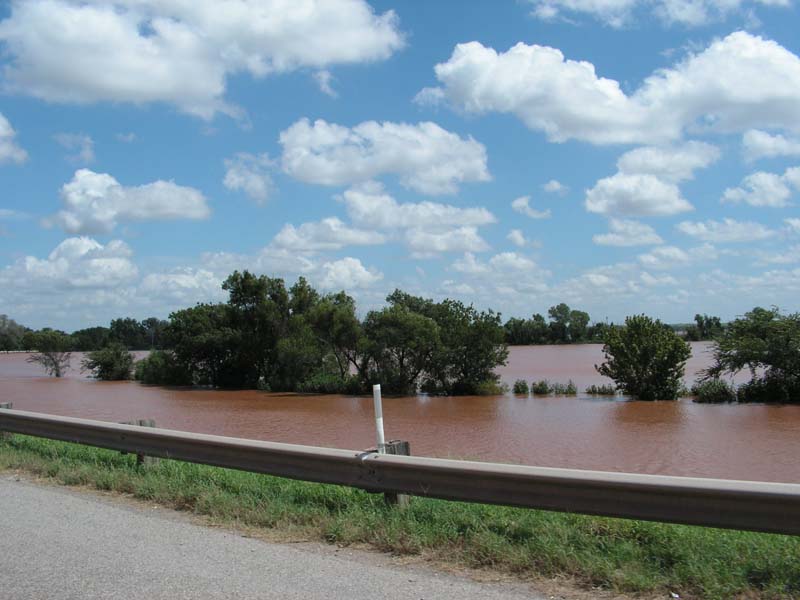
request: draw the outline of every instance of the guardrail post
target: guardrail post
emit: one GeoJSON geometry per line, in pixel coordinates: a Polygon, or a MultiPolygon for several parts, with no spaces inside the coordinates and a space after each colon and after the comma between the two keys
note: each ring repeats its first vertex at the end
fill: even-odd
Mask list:
{"type": "MultiPolygon", "coordinates": [[[[384,444],[384,454],[410,456],[410,442],[403,440],[391,440],[384,444]]],[[[408,506],[410,503],[411,496],[406,494],[390,493],[385,493],[384,497],[386,504],[393,506],[404,507],[408,506]]]]}
{"type": "MultiPolygon", "coordinates": [[[[6,441],[10,439],[11,435],[9,432],[0,431],[0,442],[6,441]]],[[[0,403],[0,409],[9,409],[9,410],[13,408],[13,403],[6,402],[4,403],[0,403]]]]}
{"type": "MultiPolygon", "coordinates": [[[[137,466],[153,466],[158,464],[159,459],[156,457],[148,456],[142,453],[137,453],[136,459],[137,466]]],[[[120,424],[155,428],[156,425],[154,419],[141,419],[137,420],[120,422],[120,424]]],[[[126,454],[126,452],[122,452],[122,454],[126,454]]]]}

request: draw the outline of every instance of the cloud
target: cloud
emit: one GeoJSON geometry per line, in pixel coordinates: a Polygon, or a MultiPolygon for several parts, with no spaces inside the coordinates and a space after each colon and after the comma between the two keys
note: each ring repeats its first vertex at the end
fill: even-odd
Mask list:
{"type": "Polygon", "coordinates": [[[127,133],[117,133],[115,136],[118,141],[125,143],[131,143],[137,140],[137,135],[133,132],[129,132],[127,133]]]}
{"type": "Polygon", "coordinates": [[[648,245],[654,245],[663,243],[662,239],[651,226],[632,220],[625,220],[612,218],[609,222],[610,233],[594,235],[592,239],[595,244],[601,245],[627,247],[631,246],[648,245]]]}
{"type": "Polygon", "coordinates": [[[97,173],[87,169],[81,169],[75,172],[73,179],[62,187],[60,194],[65,208],[45,221],[48,225],[56,224],[69,233],[110,233],[119,222],[185,219],[203,219],[209,216],[210,210],[202,193],[195,189],[177,185],[173,182],[159,180],[152,183],[134,187],[123,186],[109,174],[97,173]]]}
{"type": "Polygon", "coordinates": [[[785,218],[784,221],[791,232],[796,233],[800,233],[800,218],[785,218]]]}
{"type": "Polygon", "coordinates": [[[427,201],[416,203],[400,203],[385,191],[382,185],[376,182],[366,182],[345,191],[339,198],[345,205],[349,217],[358,228],[365,230],[383,231],[403,241],[417,258],[428,258],[444,252],[483,251],[490,247],[478,233],[478,227],[496,223],[496,217],[484,207],[461,208],[451,205],[427,201]]]}
{"type": "Polygon", "coordinates": [[[521,230],[517,229],[512,229],[507,236],[507,239],[517,246],[520,247],[524,247],[528,243],[526,239],[521,230]]]}
{"type": "Polygon", "coordinates": [[[745,157],[749,162],[763,158],[771,158],[785,156],[800,156],[800,139],[787,138],[780,134],[772,135],[763,131],[752,129],[745,132],[742,139],[743,150],[745,157]]]}
{"type": "Polygon", "coordinates": [[[15,140],[16,136],[16,132],[4,115],[0,112],[0,164],[9,163],[21,164],[27,160],[28,156],[26,151],[17,145],[15,140]]]}
{"type": "Polygon", "coordinates": [[[551,47],[519,43],[503,53],[476,42],[457,44],[449,60],[434,66],[440,92],[427,92],[426,97],[439,96],[454,107],[468,113],[482,114],[490,112],[511,113],[533,130],[544,132],[550,141],[559,142],[575,139],[597,144],[662,144],[680,139],[687,129],[729,133],[754,128],[767,128],[800,131],[800,58],[776,42],[740,30],[713,42],[702,51],[691,54],[671,67],[657,70],[628,95],[617,81],[597,76],[593,63],[567,59],[560,50],[551,47]]]}
{"type": "Polygon", "coordinates": [[[569,190],[568,186],[554,179],[551,179],[546,183],[542,185],[542,189],[547,192],[562,195],[566,194],[569,190]]]}
{"type": "Polygon", "coordinates": [[[143,278],[138,291],[152,299],[156,298],[163,302],[167,302],[172,305],[183,306],[192,305],[198,302],[221,301],[227,297],[227,293],[221,287],[223,278],[206,269],[197,269],[185,267],[164,273],[150,273],[143,278]]]}
{"type": "Polygon", "coordinates": [[[89,164],[95,160],[94,147],[94,140],[89,136],[82,133],[59,133],[54,136],[55,141],[64,148],[72,153],[66,157],[68,161],[80,164],[89,164]]]}
{"type": "Polygon", "coordinates": [[[620,157],[617,162],[618,169],[622,172],[629,174],[648,174],[653,175],[664,181],[675,183],[692,179],[696,170],[706,168],[718,160],[720,156],[720,151],[716,146],[694,140],[680,146],[655,147],[651,146],[637,148],[627,152],[620,157]]]}
{"type": "Polygon", "coordinates": [[[725,218],[721,221],[709,220],[705,222],[698,222],[684,221],[676,225],[676,229],[682,233],[706,242],[723,243],[760,241],[774,236],[776,232],[759,223],[753,222],[742,222],[729,218],[725,218]]]}
{"type": "Polygon", "coordinates": [[[393,10],[377,15],[365,0],[297,0],[289,10],[282,0],[229,0],[221,12],[217,0],[196,0],[192,2],[164,2],[156,0],[119,0],[106,2],[71,0],[31,0],[12,3],[10,15],[0,23],[0,41],[9,57],[4,76],[7,89],[52,102],[89,103],[105,101],[134,103],[167,102],[184,112],[209,120],[218,112],[235,115],[240,112],[225,100],[227,78],[242,72],[258,77],[305,68],[322,69],[339,64],[363,63],[386,59],[405,45],[393,10]]]}
{"type": "Polygon", "coordinates": [[[628,174],[619,172],[612,176],[600,179],[593,188],[586,192],[585,207],[590,212],[607,215],[642,217],[653,216],[667,216],[693,210],[693,206],[683,197],[678,187],[673,183],[663,181],[654,175],[644,174],[628,174]]]}
{"type": "Polygon", "coordinates": [[[550,208],[542,211],[533,208],[529,205],[530,201],[530,196],[521,196],[512,201],[511,206],[514,211],[533,219],[541,219],[550,218],[551,214],[550,208]]]}
{"type": "Polygon", "coordinates": [[[784,264],[792,264],[800,262],[800,245],[794,245],[781,252],[776,253],[756,252],[757,257],[756,264],[761,265],[784,264]]]}
{"type": "Polygon", "coordinates": [[[660,246],[645,254],[639,255],[638,259],[640,263],[646,267],[655,269],[664,270],[684,267],[697,262],[704,261],[712,261],[717,259],[718,254],[715,248],[709,244],[703,245],[686,250],[673,246],[660,246]]]}
{"type": "Polygon", "coordinates": [[[304,223],[297,228],[290,224],[286,224],[273,239],[272,243],[275,247],[304,252],[315,252],[323,250],[334,250],[353,245],[372,245],[384,243],[386,238],[382,234],[372,231],[362,230],[349,227],[338,218],[332,217],[316,222],[304,223]]]}
{"type": "Polygon", "coordinates": [[[224,160],[224,165],[226,169],[223,184],[228,190],[243,191],[246,195],[259,204],[265,203],[268,198],[273,187],[272,179],[269,171],[275,164],[267,154],[254,155],[247,153],[237,153],[234,157],[224,160]]]}
{"type": "Polygon", "coordinates": [[[338,94],[335,89],[332,88],[333,77],[330,71],[326,70],[322,70],[314,73],[313,76],[320,90],[325,94],[332,98],[337,98],[338,94]]]}
{"type": "Polygon", "coordinates": [[[55,290],[113,288],[130,282],[138,276],[138,269],[130,259],[133,251],[121,240],[113,240],[104,246],[90,237],[72,237],[64,240],[45,258],[40,259],[33,256],[26,256],[0,270],[0,287],[11,286],[17,291],[22,290],[51,294],[55,290]]]}
{"type": "Polygon", "coordinates": [[[792,195],[792,188],[800,191],[800,167],[787,168],[783,175],[759,171],[745,177],[738,188],[728,188],[724,191],[721,201],[725,203],[745,203],[751,206],[781,208],[790,205],[789,199],[792,195]]]}
{"type": "Polygon", "coordinates": [[[558,19],[568,20],[568,16],[587,15],[613,28],[620,28],[633,23],[636,19],[638,11],[647,15],[652,14],[665,25],[699,26],[714,21],[721,21],[730,14],[761,5],[786,7],[790,5],[789,0],[758,0],[751,2],[743,0],[547,0],[528,0],[532,7],[532,14],[539,19],[547,21],[558,19]]]}
{"type": "Polygon", "coordinates": [[[305,118],[296,122],[280,134],[280,142],[283,148],[282,165],[286,173],[302,182],[326,185],[345,185],[362,182],[388,174],[397,175],[402,185],[425,194],[453,194],[463,182],[490,181],[485,147],[471,137],[463,138],[431,122],[423,122],[415,125],[402,123],[367,121],[350,128],[321,120],[312,123],[305,118]]]}
{"type": "Polygon", "coordinates": [[[365,288],[369,287],[383,279],[383,274],[373,269],[366,269],[358,258],[346,257],[336,261],[323,263],[318,281],[321,288],[327,290],[365,288]]]}
{"type": "Polygon", "coordinates": [[[475,227],[467,226],[444,230],[431,230],[416,228],[407,230],[405,234],[405,240],[414,258],[429,258],[445,252],[480,252],[488,250],[489,246],[478,233],[475,227]]]}

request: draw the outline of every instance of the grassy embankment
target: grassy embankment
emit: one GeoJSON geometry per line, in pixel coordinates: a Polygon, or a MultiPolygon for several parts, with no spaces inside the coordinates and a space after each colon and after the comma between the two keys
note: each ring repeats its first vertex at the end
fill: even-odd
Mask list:
{"type": "Polygon", "coordinates": [[[408,509],[388,509],[380,496],[342,487],[307,483],[254,474],[166,460],[154,466],[138,468],[132,455],[16,435],[7,442],[0,442],[0,470],[15,469],[69,485],[79,485],[123,493],[170,507],[205,515],[220,523],[284,531],[297,538],[325,541],[338,544],[366,544],[384,552],[422,556],[455,565],[491,569],[525,578],[560,577],[586,587],[600,587],[628,593],[678,593],[684,598],[800,598],[800,538],[631,521],[416,498],[408,509]]]}

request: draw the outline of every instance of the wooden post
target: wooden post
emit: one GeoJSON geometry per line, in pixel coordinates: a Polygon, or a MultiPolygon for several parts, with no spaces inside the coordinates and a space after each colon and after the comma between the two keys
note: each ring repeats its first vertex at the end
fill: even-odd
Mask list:
{"type": "MultiPolygon", "coordinates": [[[[157,464],[159,459],[156,457],[152,457],[141,453],[137,453],[136,458],[137,466],[153,466],[157,464]]],[[[143,427],[156,427],[154,419],[140,419],[138,420],[120,422],[120,424],[140,426],[143,427]]],[[[120,452],[123,454],[127,454],[127,452],[120,452]]]]}
{"type": "MultiPolygon", "coordinates": [[[[10,439],[11,435],[9,432],[0,431],[0,442],[7,441],[10,439]]],[[[0,403],[0,409],[9,409],[9,410],[13,408],[13,403],[6,402],[4,403],[0,403]]]]}
{"type": "MultiPolygon", "coordinates": [[[[410,456],[410,442],[402,440],[391,440],[384,445],[384,453],[394,455],[410,456]]],[[[403,508],[409,506],[411,496],[406,494],[390,493],[384,493],[384,497],[386,504],[403,508]]]]}

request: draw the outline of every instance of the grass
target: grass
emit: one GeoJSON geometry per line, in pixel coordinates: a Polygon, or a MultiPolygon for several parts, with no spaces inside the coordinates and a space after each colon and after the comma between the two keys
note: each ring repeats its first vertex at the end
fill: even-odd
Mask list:
{"type": "Polygon", "coordinates": [[[306,539],[316,539],[338,544],[367,544],[376,549],[401,555],[418,555],[460,566],[491,569],[525,578],[566,578],[586,588],[603,588],[622,593],[664,595],[668,590],[686,598],[800,598],[800,538],[585,516],[415,498],[406,510],[386,507],[381,496],[343,487],[308,483],[243,472],[166,460],[149,467],[136,467],[134,456],[88,447],[15,435],[9,441],[0,443],[0,470],[13,469],[52,479],[56,482],[124,493],[145,500],[207,516],[222,523],[291,532],[306,539]]]}

